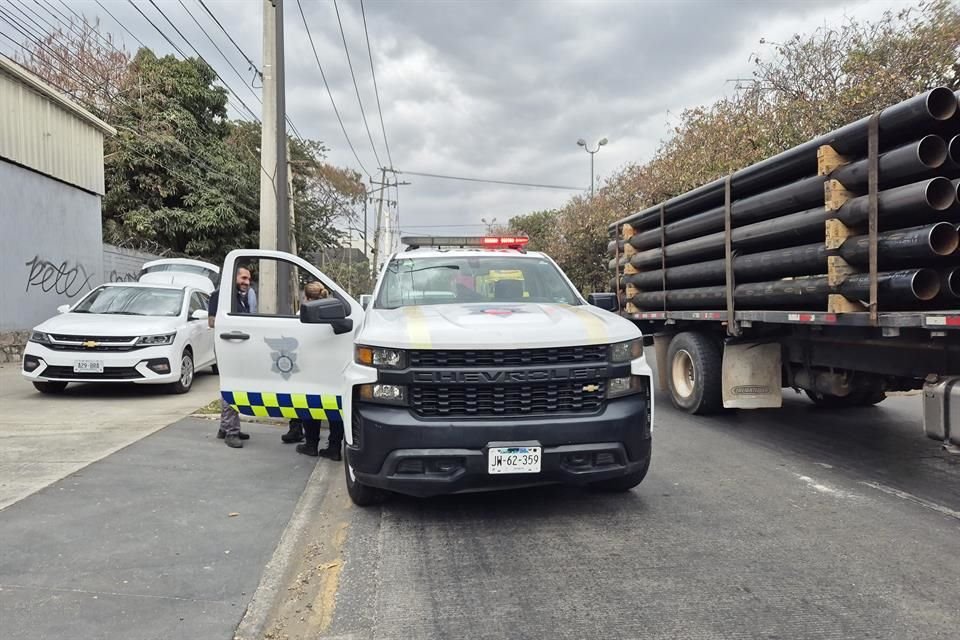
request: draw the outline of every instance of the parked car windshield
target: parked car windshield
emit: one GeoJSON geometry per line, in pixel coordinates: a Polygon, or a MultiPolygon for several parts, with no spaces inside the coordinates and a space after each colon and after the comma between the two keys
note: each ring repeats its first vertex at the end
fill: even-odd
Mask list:
{"type": "Polygon", "coordinates": [[[397,258],[388,264],[375,306],[379,308],[395,308],[404,306],[459,303],[505,302],[533,302],[578,305],[582,302],[554,264],[543,258],[494,255],[420,258],[397,258]]]}
{"type": "Polygon", "coordinates": [[[111,286],[98,288],[92,292],[73,309],[73,313],[80,313],[175,317],[181,314],[184,291],[174,289],[138,287],[111,286]]]}

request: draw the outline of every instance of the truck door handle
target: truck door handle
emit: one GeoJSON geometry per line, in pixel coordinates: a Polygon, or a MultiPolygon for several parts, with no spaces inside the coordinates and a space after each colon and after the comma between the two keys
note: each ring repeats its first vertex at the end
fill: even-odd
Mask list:
{"type": "Polygon", "coordinates": [[[224,340],[237,340],[242,341],[250,339],[250,335],[249,334],[237,331],[226,333],[221,333],[220,338],[224,340]]]}

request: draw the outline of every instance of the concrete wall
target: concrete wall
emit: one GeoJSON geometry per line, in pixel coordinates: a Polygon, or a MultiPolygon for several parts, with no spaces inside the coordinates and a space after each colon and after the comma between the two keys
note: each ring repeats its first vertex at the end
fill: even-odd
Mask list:
{"type": "Polygon", "coordinates": [[[103,244],[103,269],[102,282],[136,282],[141,267],[145,263],[159,258],[159,256],[129,249],[120,248],[107,244],[103,244]]]}
{"type": "Polygon", "coordinates": [[[0,272],[4,277],[0,290],[0,332],[28,329],[54,314],[58,305],[74,301],[101,281],[103,254],[100,197],[0,159],[0,272]]]}

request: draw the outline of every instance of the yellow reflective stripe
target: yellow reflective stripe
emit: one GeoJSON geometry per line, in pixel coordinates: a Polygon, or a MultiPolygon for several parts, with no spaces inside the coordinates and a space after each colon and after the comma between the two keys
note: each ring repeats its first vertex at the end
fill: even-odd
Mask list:
{"type": "Polygon", "coordinates": [[[602,344],[609,341],[609,336],[606,325],[603,321],[588,310],[580,307],[572,307],[568,307],[569,311],[578,317],[584,326],[590,344],[602,344]]]}
{"type": "Polygon", "coordinates": [[[321,397],[321,402],[323,409],[330,410],[338,410],[339,408],[337,405],[337,400],[336,396],[330,396],[326,395],[321,397]]]}
{"type": "Polygon", "coordinates": [[[251,407],[253,415],[259,417],[268,417],[269,414],[265,406],[255,405],[251,407]]]}
{"type": "Polygon", "coordinates": [[[312,418],[316,420],[327,420],[327,416],[325,410],[321,409],[311,409],[310,412],[312,418]]]}
{"type": "Polygon", "coordinates": [[[293,407],[298,408],[305,409],[309,407],[307,398],[306,394],[292,394],[291,396],[293,407]]]}
{"type": "Polygon", "coordinates": [[[262,397],[264,406],[269,407],[280,407],[279,401],[276,394],[268,392],[261,393],[262,397]]]}
{"type": "Polygon", "coordinates": [[[233,392],[234,406],[249,406],[249,400],[247,392],[235,391],[233,392]]]}
{"type": "Polygon", "coordinates": [[[431,336],[422,311],[419,307],[413,306],[411,307],[404,307],[408,336],[413,348],[418,349],[431,349],[431,336]]]}
{"type": "Polygon", "coordinates": [[[298,417],[297,413],[295,408],[289,407],[282,407],[281,412],[283,417],[293,419],[298,417]]]}

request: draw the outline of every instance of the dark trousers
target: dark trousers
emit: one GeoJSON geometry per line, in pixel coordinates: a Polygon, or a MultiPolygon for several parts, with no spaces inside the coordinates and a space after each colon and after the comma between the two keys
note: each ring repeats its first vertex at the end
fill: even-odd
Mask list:
{"type": "MultiPolygon", "coordinates": [[[[339,422],[329,422],[330,434],[328,440],[328,448],[338,450],[341,448],[344,434],[343,424],[339,422]]],[[[321,422],[320,421],[304,420],[303,425],[305,441],[309,444],[315,443],[319,443],[321,422]]]]}

